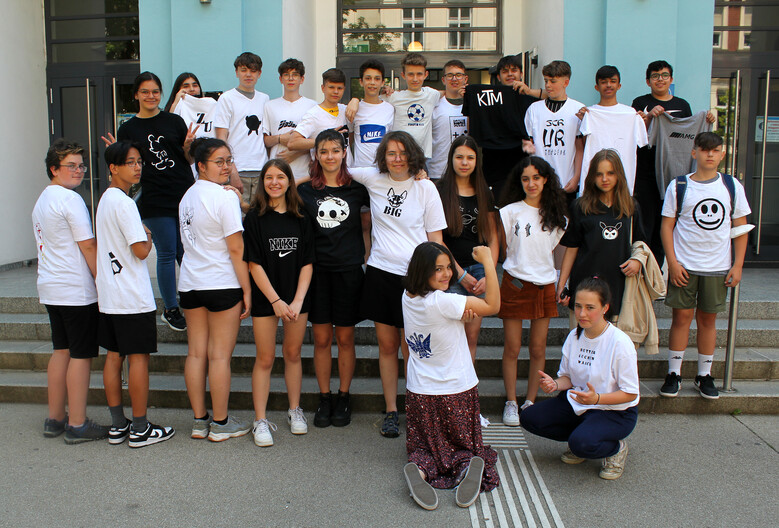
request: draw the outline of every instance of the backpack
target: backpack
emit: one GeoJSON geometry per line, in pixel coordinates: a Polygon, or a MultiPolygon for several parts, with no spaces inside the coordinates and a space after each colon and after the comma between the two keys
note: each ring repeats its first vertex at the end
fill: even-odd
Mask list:
{"type": "MultiPolygon", "coordinates": [[[[675,178],[676,192],[676,218],[679,218],[683,203],[685,193],[687,189],[687,175],[682,175],[675,178]]],[[[732,220],[735,210],[735,196],[736,196],[734,179],[730,174],[720,173],[723,184],[726,186],[730,197],[731,212],[731,218],[732,220]]]]}

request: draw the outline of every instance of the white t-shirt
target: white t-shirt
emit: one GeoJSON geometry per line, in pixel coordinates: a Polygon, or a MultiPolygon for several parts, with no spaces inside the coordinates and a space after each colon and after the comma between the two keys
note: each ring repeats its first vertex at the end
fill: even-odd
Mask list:
{"type": "Polygon", "coordinates": [[[406,389],[414,393],[428,395],[444,395],[457,394],[471,389],[479,383],[472,361],[462,320],[467,297],[437,290],[423,296],[410,297],[405,290],[402,296],[405,338],[409,348],[406,389]]]}
{"type": "Polygon", "coordinates": [[[269,96],[256,90],[254,96],[251,100],[234,88],[223,93],[217,103],[213,121],[215,127],[228,129],[228,143],[232,151],[237,171],[259,171],[268,159],[262,131],[262,123],[264,112],[264,106],[269,100],[269,96]]]}
{"type": "Polygon", "coordinates": [[[433,115],[432,136],[432,158],[428,163],[429,177],[435,179],[440,178],[445,170],[451,143],[461,135],[467,134],[468,118],[462,115],[462,104],[456,105],[451,104],[445,97],[441,97],[433,115]]]}
{"type": "Polygon", "coordinates": [[[354,145],[354,154],[353,167],[368,167],[375,166],[375,156],[377,148],[385,134],[392,130],[394,118],[394,109],[392,105],[384,101],[374,104],[361,101],[352,124],[354,145]]]}
{"type": "MultiPolygon", "coordinates": [[[[285,134],[295,129],[306,112],[316,105],[316,101],[302,96],[293,103],[281,97],[269,101],[265,106],[262,127],[263,134],[274,135],[285,134]]],[[[301,154],[290,165],[296,180],[308,176],[310,163],[310,157],[301,154]]],[[[269,158],[275,158],[288,149],[284,146],[277,144],[270,148],[269,158]]]]}
{"type": "Polygon", "coordinates": [[[105,191],[100,200],[96,216],[97,246],[97,285],[99,309],[104,314],[125,314],[146,313],[156,310],[156,306],[147,266],[144,261],[136,257],[130,245],[140,242],[145,242],[147,238],[136,203],[119,188],[111,187],[105,191]]]}
{"type": "Polygon", "coordinates": [[[595,153],[603,149],[613,149],[618,152],[624,168],[630,194],[633,194],[636,171],[636,148],[648,145],[646,127],[643,120],[632,107],[619,103],[613,106],[606,106],[596,105],[590,106],[581,122],[580,131],[586,138],[579,188],[579,193],[583,192],[584,184],[591,160],[595,153]]]}
{"type": "Polygon", "coordinates": [[[577,339],[575,329],[570,332],[563,346],[560,364],[557,377],[568,376],[576,391],[588,391],[587,383],[591,384],[597,393],[605,394],[621,390],[629,394],[635,394],[636,398],[629,402],[613,405],[583,405],[572,399],[570,390],[567,395],[568,400],[576,414],[580,415],[591,409],[614,410],[625,410],[638,404],[640,399],[640,391],[637,367],[637,356],[635,347],[629,337],[615,326],[609,323],[607,329],[595,339],[589,339],[584,332],[577,339]]]}
{"type": "Polygon", "coordinates": [[[32,214],[33,228],[37,246],[38,266],[37,286],[40,302],[44,304],[67,306],[84,306],[97,302],[97,294],[94,280],[86,261],[77,243],[94,238],[89,213],[83,200],[76,192],[59,185],[53,184],[46,187],[36,202],[32,214]]]}
{"type": "Polygon", "coordinates": [[[213,122],[217,101],[209,97],[195,97],[184,94],[177,105],[173,112],[181,117],[189,127],[191,125],[195,126],[199,125],[195,133],[195,137],[205,137],[214,138],[215,134],[213,122]]]}
{"type": "Polygon", "coordinates": [[[440,92],[430,87],[423,86],[419,92],[413,92],[409,90],[402,90],[396,91],[390,96],[382,98],[394,106],[395,116],[392,129],[407,132],[414,138],[425,153],[426,158],[432,158],[432,117],[435,109],[441,97],[440,92]]]}
{"type": "MultiPolygon", "coordinates": [[[[677,219],[673,233],[673,243],[675,255],[679,263],[688,271],[700,274],[717,275],[725,275],[732,266],[731,256],[731,198],[719,172],[717,177],[705,182],[699,182],[691,179],[692,174],[687,175],[687,186],[681,213],[677,219]]],[[[732,218],[741,218],[751,213],[743,187],[734,177],[735,189],[735,211],[732,218]]],[[[675,180],[667,186],[662,212],[662,216],[676,218],[677,201],[675,180]]]]}
{"type": "Polygon", "coordinates": [[[557,277],[554,265],[553,251],[560,241],[564,233],[564,229],[542,230],[541,216],[538,209],[529,205],[522,200],[508,205],[500,209],[500,215],[504,230],[507,247],[506,252],[506,257],[503,267],[511,276],[541,286],[554,283],[557,277]]]}
{"type": "MultiPolygon", "coordinates": [[[[308,139],[315,139],[318,134],[324,130],[333,129],[344,134],[347,145],[347,166],[352,166],[352,155],[350,149],[348,149],[348,127],[345,115],[346,105],[338,103],[339,112],[336,117],[317,104],[312,107],[305,113],[294,130],[299,133],[304,137],[308,139]]],[[[310,151],[311,159],[315,159],[315,150],[313,147],[310,151]]]]}
{"type": "Polygon", "coordinates": [[[404,181],[394,181],[388,174],[379,172],[375,167],[350,169],[353,179],[366,187],[369,192],[372,223],[372,242],[371,251],[367,264],[373,267],[398,275],[405,275],[412,254],[417,245],[427,240],[427,233],[445,229],[447,225],[440,197],[434,184],[428,180],[415,181],[413,176],[404,181]]]}
{"type": "Polygon", "coordinates": [[[220,185],[206,180],[198,180],[184,195],[179,205],[179,216],[181,235],[184,252],[178,285],[178,291],[209,290],[236,288],[240,287],[230,256],[225,238],[235,233],[243,231],[240,203],[236,194],[220,185]]]}
{"type": "Polygon", "coordinates": [[[558,176],[563,187],[574,177],[575,140],[579,132],[581,120],[575,115],[584,105],[572,99],[568,98],[560,109],[556,112],[550,111],[543,99],[530,105],[525,115],[525,126],[528,133],[532,138],[536,151],[536,155],[546,160],[554,169],[558,176]]]}

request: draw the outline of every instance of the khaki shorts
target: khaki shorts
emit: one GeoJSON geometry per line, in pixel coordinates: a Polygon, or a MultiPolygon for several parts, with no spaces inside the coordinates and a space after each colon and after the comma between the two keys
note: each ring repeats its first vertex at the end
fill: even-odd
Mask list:
{"type": "Polygon", "coordinates": [[[701,311],[709,313],[718,313],[726,311],[727,289],[724,275],[716,276],[702,276],[689,273],[688,285],[682,287],[678,287],[669,282],[667,289],[666,306],[677,309],[692,309],[697,307],[701,311]]]}
{"type": "Polygon", "coordinates": [[[242,200],[250,204],[252,203],[252,199],[259,188],[261,182],[259,177],[260,171],[243,171],[238,173],[244,188],[242,195],[242,200]]]}

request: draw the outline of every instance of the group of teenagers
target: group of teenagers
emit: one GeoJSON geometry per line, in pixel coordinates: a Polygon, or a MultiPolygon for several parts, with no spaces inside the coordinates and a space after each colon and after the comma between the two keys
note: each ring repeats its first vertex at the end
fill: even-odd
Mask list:
{"type": "MultiPolygon", "coordinates": [[[[660,394],[675,397],[681,384],[680,367],[692,317],[698,320],[699,373],[694,383],[704,397],[717,397],[710,373],[716,312],[724,310],[726,287],[739,283],[745,251],[748,207],[741,184],[716,171],[723,157],[721,138],[712,132],[697,133],[691,155],[698,167],[680,183],[669,184],[656,219],[665,256],[649,248],[652,235],[640,213],[634,143],[627,142],[633,158],[611,147],[586,152],[598,129],[607,129],[620,84],[618,69],[606,65],[595,75],[600,104],[587,108],[565,95],[572,71],[563,60],[544,66],[544,90],[532,90],[521,81],[521,61],[509,55],[497,63],[496,88],[468,86],[465,65],[454,59],[443,67],[444,91],[423,86],[428,73],[423,55],[410,52],[402,62],[406,91],[386,87],[384,65],[370,58],[359,70],[365,98],[341,105],[346,79],[338,69],[324,72],[321,105],[299,94],[306,70],[300,61],[288,58],[277,69],[285,96],[272,100],[254,89],[263,68],[259,56],[243,52],[234,63],[239,85],[207,103],[195,74],[180,74],[163,111],[161,80],[150,71],[139,74],[132,89],[140,111],[104,139],[110,182],[97,207],[94,231],[85,203],[75,191],[85,175],[84,148],[63,138],[54,142],[45,157],[50,184],[42,193],[32,214],[38,249],[38,292],[50,316],[54,352],[48,366],[49,410],[43,434],[75,443],[104,438],[138,448],[172,438],[174,429],[148,422],[149,356],[157,350],[156,305],[145,259],[154,245],[157,253],[157,280],[164,304],[162,322],[187,333],[188,347],[184,376],[193,414],[192,438],[220,441],[252,433],[256,446],[271,447],[276,427],[266,415],[279,319],[283,327],[282,350],[291,434],[306,434],[309,422],[300,406],[302,374],[301,349],[307,323],[313,328],[315,370],[321,398],[313,419],[315,427],[346,426],[351,420],[350,386],[355,368],[354,326],[365,318],[375,323],[385,407],[381,435],[400,436],[397,400],[400,349],[405,362],[407,463],[403,472],[414,501],[427,510],[439,505],[435,489],[457,487],[456,504],[466,507],[499,484],[495,451],[483,443],[475,361],[482,317],[498,314],[504,327],[503,377],[507,396],[502,422],[569,445],[561,460],[570,464],[602,458],[601,478],[620,478],[628,451],[625,439],[636,426],[639,389],[636,348],[652,329],[639,338],[618,328],[621,310],[647,310],[666,287],[658,269],[667,258],[669,283],[665,303],[673,308],[668,374],[660,394]],[[255,420],[247,424],[229,413],[231,359],[242,319],[251,317],[257,354],[251,377],[255,420]],[[112,424],[104,427],[85,417],[89,373],[99,345],[108,350],[103,377],[112,424]],[[544,372],[548,328],[559,303],[571,308],[571,325],[556,377],[544,372]],[[523,404],[517,404],[517,367],[524,320],[529,320],[529,372],[523,404]],[[481,90],[498,90],[502,104],[516,98],[497,115],[482,107],[481,90]],[[132,420],[123,414],[121,369],[128,360],[132,420]],[[332,338],[337,344],[338,392],[331,393],[332,338]],[[516,142],[496,142],[494,135],[501,127],[515,130],[516,142]],[[535,403],[539,390],[559,395],[535,403]],[[137,183],[141,191],[135,200],[128,195],[137,183]]],[[[628,115],[636,137],[663,113],[673,70],[662,60],[647,69],[652,105],[628,115]]]]}

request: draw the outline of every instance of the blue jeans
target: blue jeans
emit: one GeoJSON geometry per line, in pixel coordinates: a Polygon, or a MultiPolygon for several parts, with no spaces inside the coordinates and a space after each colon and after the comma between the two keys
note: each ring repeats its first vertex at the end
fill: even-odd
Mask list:
{"type": "Polygon", "coordinates": [[[574,412],[567,398],[567,391],[563,391],[557,397],[539,402],[523,410],[520,415],[520,425],[532,434],[558,441],[566,441],[573,454],[581,458],[594,459],[603,458],[617,454],[619,447],[619,441],[627,437],[635,428],[638,413],[635,406],[622,411],[594,409],[589,410],[578,416],[574,412]]]}
{"type": "MultiPolygon", "coordinates": [[[[477,281],[485,277],[485,272],[482,264],[477,263],[463,268],[467,273],[474,277],[477,281]]],[[[466,290],[461,283],[454,282],[456,283],[445,292],[469,296],[473,296],[474,294],[466,290]]],[[[477,297],[484,298],[486,294],[482,294],[477,297]]]]}
{"type": "Polygon", "coordinates": [[[159,289],[163,299],[166,310],[178,307],[177,295],[176,273],[175,266],[177,261],[180,265],[184,253],[180,235],[178,217],[153,217],[143,219],[144,224],[150,229],[157,254],[157,278],[159,289]]]}

